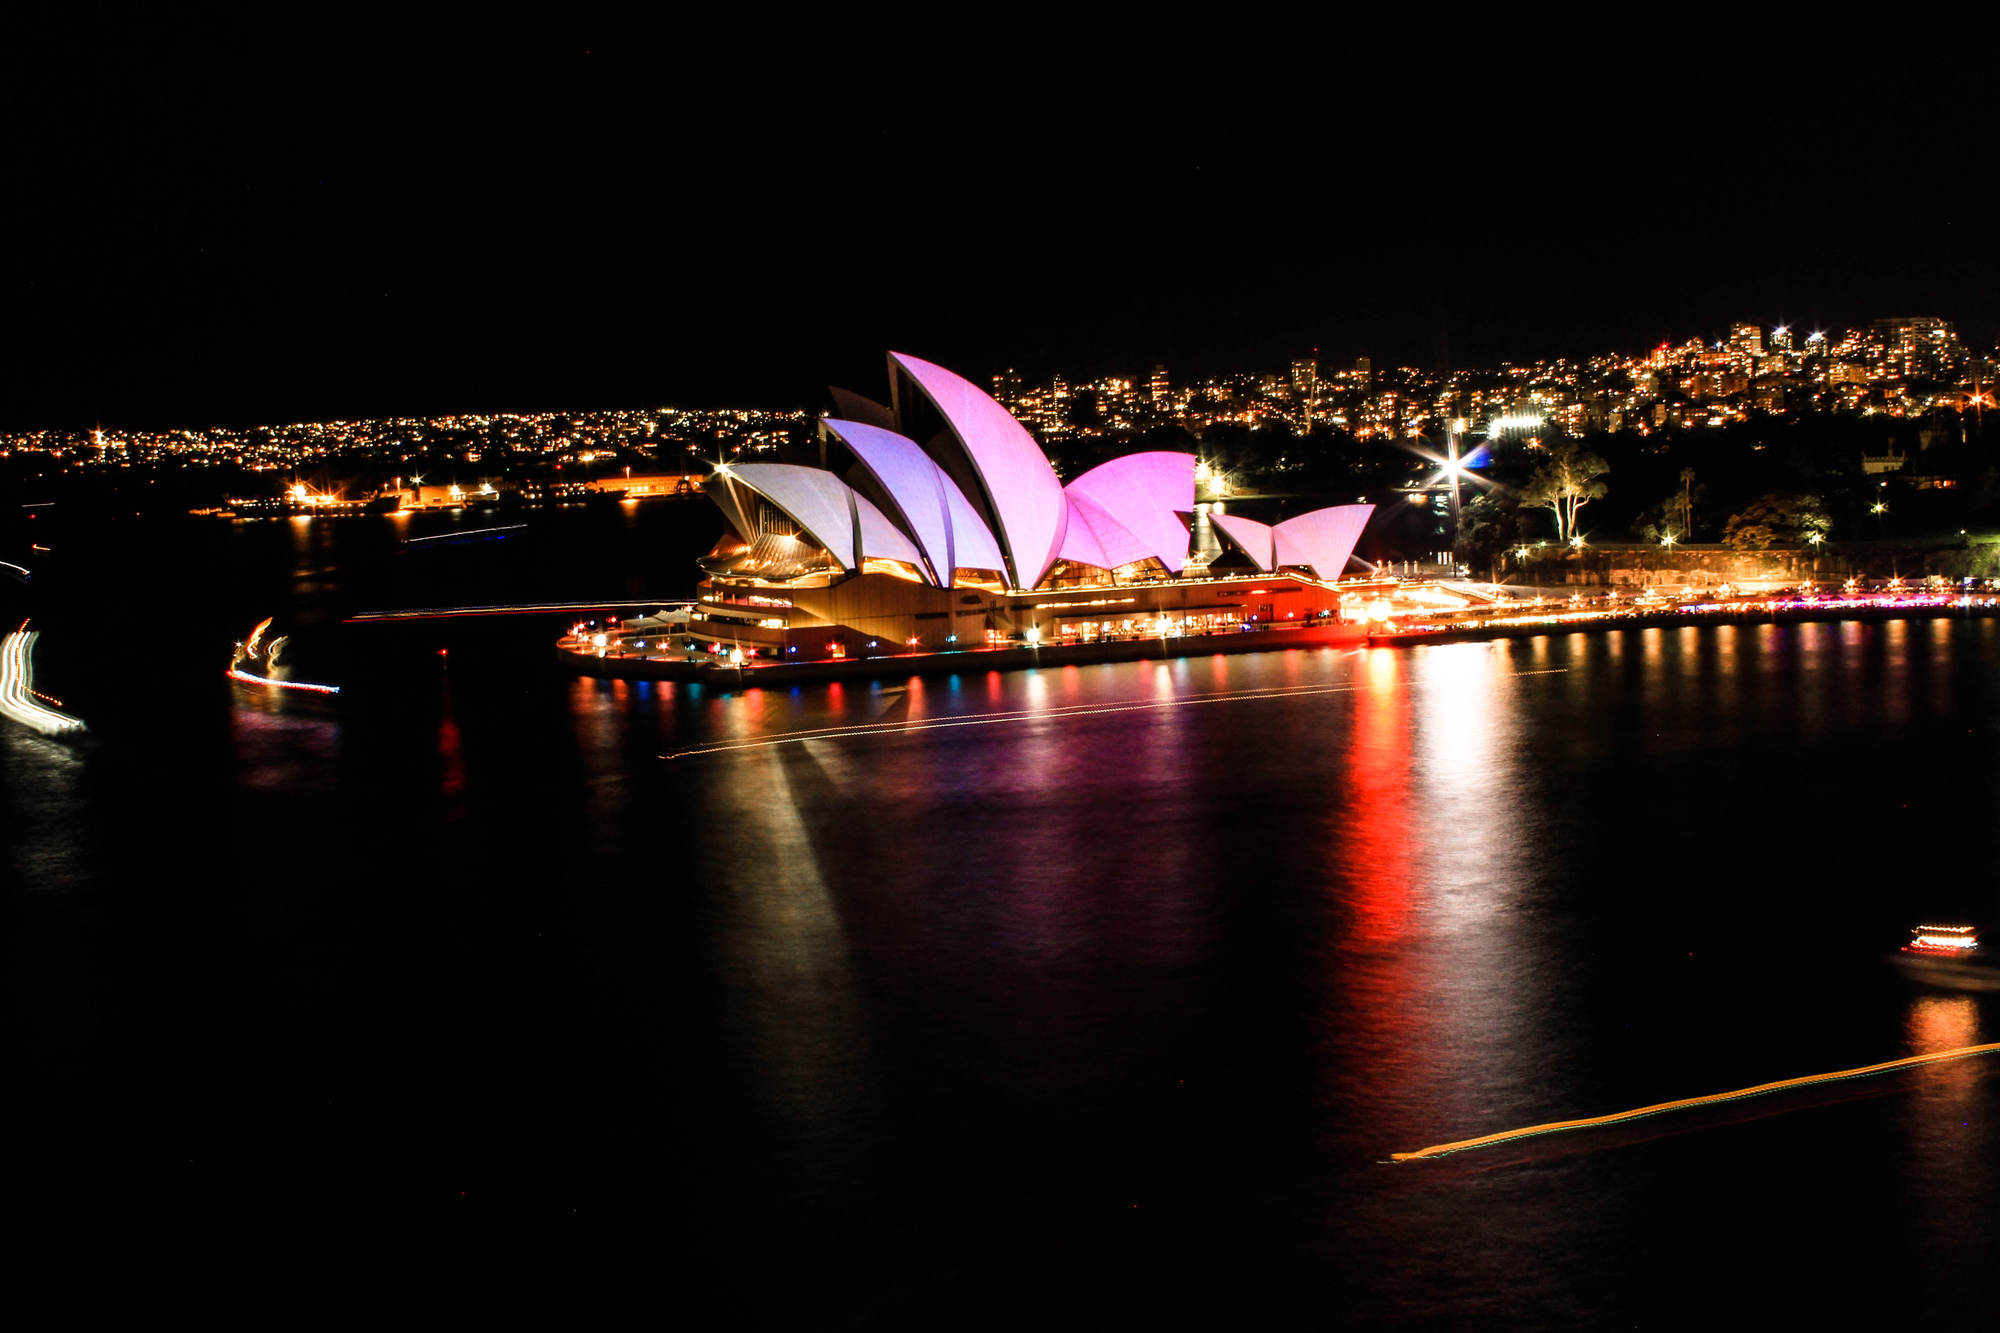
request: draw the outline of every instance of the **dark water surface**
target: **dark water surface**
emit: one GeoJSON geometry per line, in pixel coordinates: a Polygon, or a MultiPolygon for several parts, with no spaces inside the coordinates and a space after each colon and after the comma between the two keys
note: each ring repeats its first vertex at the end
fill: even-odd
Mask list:
{"type": "MultiPolygon", "coordinates": [[[[2000,626],[1990,619],[1650,630],[1399,650],[1313,650],[739,692],[563,678],[539,638],[337,641],[359,684],[338,700],[273,698],[221,680],[217,645],[275,609],[307,622],[368,596],[441,597],[501,580],[476,550],[435,578],[358,526],[331,537],[286,533],[115,614],[86,595],[129,559],[177,559],[185,536],[116,543],[45,615],[50,680],[94,726],[81,743],[50,742],[0,721],[0,778],[25,1048],[15,1099],[38,1112],[30,1165],[95,1210],[229,1216],[221,1234],[297,1238],[292,1264],[373,1251],[354,1283],[394,1274],[496,1294],[555,1285],[576,1314],[638,1299],[663,1312],[725,1300],[733,1321],[876,1326],[1202,1322],[1560,1328],[1942,1313],[1977,1307],[1997,1249],[1994,1057],[1432,1161],[1388,1166],[1391,1151],[1996,1039],[1995,999],[1913,990],[1880,959],[1922,917],[1996,921],[2000,626]],[[830,730],[881,723],[957,723],[869,735],[830,730]]],[[[540,595],[671,596],[709,535],[666,507],[549,521],[534,533],[540,595]]]]}

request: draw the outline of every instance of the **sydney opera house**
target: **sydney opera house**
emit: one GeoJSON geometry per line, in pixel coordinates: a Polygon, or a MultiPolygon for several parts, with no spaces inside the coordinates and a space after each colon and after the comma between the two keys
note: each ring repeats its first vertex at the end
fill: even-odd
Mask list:
{"type": "Polygon", "coordinates": [[[834,389],[839,415],[820,420],[818,466],[783,463],[720,465],[705,485],[730,529],[706,558],[691,630],[763,660],[802,661],[1008,644],[1037,644],[1323,623],[1340,615],[1340,580],[1372,505],[1327,507],[1270,526],[1197,502],[1193,454],[1145,451],[1113,460],[1064,484],[1031,435],[1000,403],[955,373],[911,356],[891,352],[888,404],[834,389]]]}

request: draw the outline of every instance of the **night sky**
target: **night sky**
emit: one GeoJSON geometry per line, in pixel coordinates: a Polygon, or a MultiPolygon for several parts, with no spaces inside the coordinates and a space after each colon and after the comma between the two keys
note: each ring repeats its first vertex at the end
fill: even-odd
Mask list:
{"type": "Polygon", "coordinates": [[[657,405],[820,407],[825,382],[880,392],[884,348],[912,351],[978,378],[1010,365],[1033,377],[1276,370],[1317,348],[1323,363],[1463,367],[1720,335],[1733,318],[1834,327],[1898,313],[1948,317],[1978,347],[2000,339],[1991,32],[1843,30],[1830,10],[1790,28],[1677,10],[1629,27],[1466,25],[1437,14],[1408,29],[1354,17],[1302,22],[1216,16],[1211,31],[1097,28],[1023,11],[953,15],[949,39],[921,49],[908,21],[870,11],[864,29],[795,30],[770,13],[733,27],[483,32],[88,30],[7,54],[6,370],[0,429],[210,425],[403,414],[657,405]]]}

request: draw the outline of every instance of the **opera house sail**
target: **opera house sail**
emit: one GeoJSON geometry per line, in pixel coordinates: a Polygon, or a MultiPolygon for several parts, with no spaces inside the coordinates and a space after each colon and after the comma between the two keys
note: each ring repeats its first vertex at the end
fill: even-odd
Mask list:
{"type": "Polygon", "coordinates": [[[706,558],[692,632],[726,639],[752,656],[797,661],[1005,643],[1051,643],[1135,634],[1198,633],[1288,620],[1296,624],[1339,615],[1339,581],[1373,506],[1362,504],[1321,509],[1269,526],[1196,502],[1194,454],[1145,451],[1114,459],[1064,484],[1032,436],[998,401],[953,372],[910,355],[891,352],[889,403],[834,389],[838,412],[819,421],[818,463],[720,463],[704,486],[727,520],[727,533],[706,558]]]}

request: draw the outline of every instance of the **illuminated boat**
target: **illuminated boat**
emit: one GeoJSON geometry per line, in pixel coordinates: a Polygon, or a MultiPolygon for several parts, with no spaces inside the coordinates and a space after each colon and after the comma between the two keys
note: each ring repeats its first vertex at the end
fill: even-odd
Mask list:
{"type": "Polygon", "coordinates": [[[2000,967],[1991,952],[1980,944],[1974,926],[1928,926],[1913,927],[1911,940],[1888,960],[1907,976],[1923,984],[1949,989],[1975,991],[2000,991],[2000,967]]]}
{"type": "Polygon", "coordinates": [[[291,679],[288,665],[279,663],[290,636],[281,636],[265,641],[264,635],[274,622],[268,617],[255,626],[246,640],[238,644],[226,674],[230,679],[250,685],[285,691],[298,691],[328,695],[339,694],[340,688],[335,685],[312,683],[291,679]]]}

